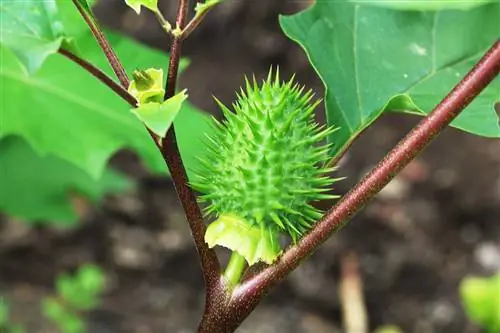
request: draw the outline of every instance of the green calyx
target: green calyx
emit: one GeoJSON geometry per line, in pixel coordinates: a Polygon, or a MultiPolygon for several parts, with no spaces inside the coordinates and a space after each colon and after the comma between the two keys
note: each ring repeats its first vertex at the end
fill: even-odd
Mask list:
{"type": "Polygon", "coordinates": [[[222,214],[215,222],[211,223],[207,229],[205,236],[205,240],[210,247],[217,245],[226,247],[237,252],[245,258],[251,266],[259,261],[263,261],[270,264],[280,255],[281,249],[279,244],[278,233],[264,226],[252,225],[248,222],[235,215],[222,214]]]}
{"type": "Polygon", "coordinates": [[[183,104],[188,99],[187,90],[184,90],[169,98],[164,100],[165,91],[163,87],[163,71],[160,69],[151,68],[146,70],[137,70],[133,72],[133,79],[129,86],[128,91],[137,101],[137,107],[131,110],[146,126],[148,129],[163,139],[181,109],[183,104]]]}
{"type": "Polygon", "coordinates": [[[133,76],[134,80],[132,80],[128,88],[128,92],[137,99],[139,105],[145,104],[151,102],[162,103],[165,91],[163,87],[163,70],[159,69],[152,68],[144,70],[137,70],[133,72],[133,76]]]}
{"type": "Polygon", "coordinates": [[[208,204],[205,213],[218,215],[219,219],[208,227],[205,238],[209,246],[221,245],[241,254],[251,265],[258,261],[272,263],[278,256],[281,250],[278,240],[280,234],[288,234],[295,243],[322,215],[321,211],[312,206],[310,202],[334,197],[328,193],[334,180],[325,175],[333,170],[324,166],[329,158],[328,153],[329,146],[321,143],[334,129],[318,125],[314,119],[314,110],[320,101],[312,102],[313,93],[296,84],[293,79],[286,82],[281,82],[277,72],[274,78],[271,71],[268,78],[260,85],[246,81],[246,90],[242,89],[233,105],[234,113],[217,100],[226,118],[222,123],[216,122],[216,131],[208,140],[207,155],[201,159],[202,168],[192,183],[193,187],[202,193],[200,200],[208,204]]]}

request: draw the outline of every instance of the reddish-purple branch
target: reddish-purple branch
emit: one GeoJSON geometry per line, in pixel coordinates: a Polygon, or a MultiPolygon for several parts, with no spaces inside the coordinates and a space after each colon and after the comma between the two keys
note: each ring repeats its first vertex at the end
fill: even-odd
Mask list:
{"type": "Polygon", "coordinates": [[[122,86],[127,89],[129,85],[129,79],[118,57],[114,51],[95,20],[91,14],[86,9],[82,7],[78,0],[73,0],[73,2],[79,12],[86,22],[99,45],[102,49],[111,66],[122,86]]]}
{"type": "Polygon", "coordinates": [[[133,107],[136,107],[137,101],[125,88],[115,81],[100,69],[96,67],[92,64],[69,51],[63,48],[59,48],[58,53],[59,53],[80,66],[111,89],[124,100],[128,103],[133,107]]]}
{"type": "Polygon", "coordinates": [[[498,74],[500,70],[500,41],[497,41],[481,60],[438,106],[408,134],[399,143],[388,155],[329,211],[325,215],[307,235],[295,246],[289,248],[278,261],[243,283],[234,290],[230,303],[225,309],[204,317],[200,327],[200,332],[233,332],[255,307],[266,292],[280,281],[310,255],[337,230],[347,222],[364,206],[386,185],[439,134],[483,90],[498,74]]]}
{"type": "MultiPolygon", "coordinates": [[[[206,229],[202,213],[197,203],[196,197],[193,191],[188,184],[188,178],[177,143],[174,126],[171,126],[166,136],[161,142],[160,149],[164,158],[167,162],[175,187],[185,212],[199,256],[204,277],[208,293],[212,293],[212,290],[217,287],[220,281],[221,272],[220,265],[214,250],[209,248],[204,240],[205,231],[206,229]]],[[[165,100],[175,95],[182,46],[183,40],[181,36],[175,36],[172,41],[165,93],[165,100]]],[[[180,0],[179,5],[176,22],[176,26],[181,28],[185,25],[189,4],[189,0],[180,0]]]]}

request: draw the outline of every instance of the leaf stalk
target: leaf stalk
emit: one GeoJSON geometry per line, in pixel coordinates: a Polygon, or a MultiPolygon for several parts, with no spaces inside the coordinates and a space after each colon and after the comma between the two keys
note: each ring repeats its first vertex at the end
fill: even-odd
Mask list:
{"type": "Polygon", "coordinates": [[[112,68],[122,86],[126,89],[128,88],[130,82],[125,70],[119,59],[94,18],[91,13],[90,13],[80,4],[79,0],[72,0],[75,6],[89,27],[92,33],[96,39],[99,45],[102,49],[112,68]]]}

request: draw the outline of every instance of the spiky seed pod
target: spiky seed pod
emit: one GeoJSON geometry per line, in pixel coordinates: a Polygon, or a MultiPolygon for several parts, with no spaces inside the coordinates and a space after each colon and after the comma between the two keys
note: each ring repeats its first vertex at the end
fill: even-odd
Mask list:
{"type": "Polygon", "coordinates": [[[215,121],[216,131],[207,141],[207,156],[199,160],[202,166],[192,184],[194,188],[202,193],[200,200],[207,203],[206,214],[215,213],[218,219],[208,227],[205,238],[209,246],[222,245],[241,254],[251,265],[258,261],[272,263],[281,252],[278,238],[280,233],[287,233],[295,242],[323,214],[311,205],[312,201],[333,197],[327,193],[334,181],[324,175],[333,170],[323,166],[328,158],[328,146],[319,144],[335,129],[317,125],[314,119],[314,110],[320,101],[312,102],[314,94],[295,83],[293,79],[282,83],[277,72],[274,78],[271,70],[267,79],[259,87],[254,78],[253,83],[246,80],[246,89],[237,94],[237,100],[233,105],[234,113],[221,102],[217,101],[225,116],[222,123],[215,121]]]}

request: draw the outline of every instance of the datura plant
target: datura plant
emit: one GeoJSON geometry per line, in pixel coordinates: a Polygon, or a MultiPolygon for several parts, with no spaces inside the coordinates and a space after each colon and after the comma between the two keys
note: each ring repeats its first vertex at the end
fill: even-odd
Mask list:
{"type": "MultiPolygon", "coordinates": [[[[489,138],[500,138],[500,126],[495,106],[499,101],[500,81],[494,80],[500,70],[500,44],[499,37],[500,3],[494,0],[430,1],[341,1],[313,1],[307,10],[278,20],[285,35],[301,46],[323,85],[326,126],[315,122],[315,111],[320,102],[313,93],[292,79],[282,80],[277,70],[271,70],[265,81],[247,80],[231,108],[216,100],[224,115],[224,120],[208,122],[187,103],[187,92],[178,86],[183,44],[223,0],[178,0],[176,20],[170,22],[161,11],[167,0],[123,0],[134,12],[149,11],[170,39],[169,56],[122,39],[108,38],[113,34],[101,28],[92,10],[93,0],[0,0],[0,74],[1,84],[0,211],[7,213],[34,208],[29,217],[45,213],[45,205],[70,205],[66,191],[100,193],[111,186],[97,183],[110,157],[120,148],[131,147],[156,171],[168,170],[184,210],[201,266],[206,288],[205,309],[197,331],[203,333],[234,332],[270,290],[363,208],[383,188],[448,126],[489,138]],[[333,170],[355,140],[381,116],[390,112],[403,112],[426,117],[396,145],[372,170],[323,215],[314,202],[335,197],[333,170]],[[224,273],[215,246],[227,247],[232,253],[224,273]],[[74,168],[54,174],[52,165],[64,163],[74,168]],[[44,163],[44,172],[33,172],[33,158],[44,163]],[[8,136],[19,136],[26,144],[14,145],[8,136]],[[79,176],[83,171],[94,178],[91,185],[79,176]],[[214,220],[207,227],[204,216],[214,220]],[[89,41],[90,33],[99,46],[89,41]]],[[[492,326],[490,315],[498,314],[498,305],[472,311],[473,319],[492,326]]]]}
{"type": "Polygon", "coordinates": [[[271,70],[267,79],[259,86],[255,80],[251,83],[246,79],[246,90],[241,89],[232,110],[217,101],[225,117],[222,123],[215,120],[216,128],[206,141],[207,155],[200,159],[202,167],[192,185],[203,194],[199,199],[207,204],[205,214],[216,214],[217,220],[208,227],[204,238],[211,248],[216,245],[225,246],[240,255],[251,265],[259,261],[269,264],[275,261],[281,251],[279,234],[289,235],[295,243],[323,214],[312,205],[313,201],[335,197],[328,193],[335,180],[327,176],[334,168],[327,167],[329,145],[322,142],[336,128],[317,125],[313,113],[320,101],[313,101],[314,94],[295,82],[293,78],[286,82],[281,82],[278,71],[273,75],[271,70]]]}

